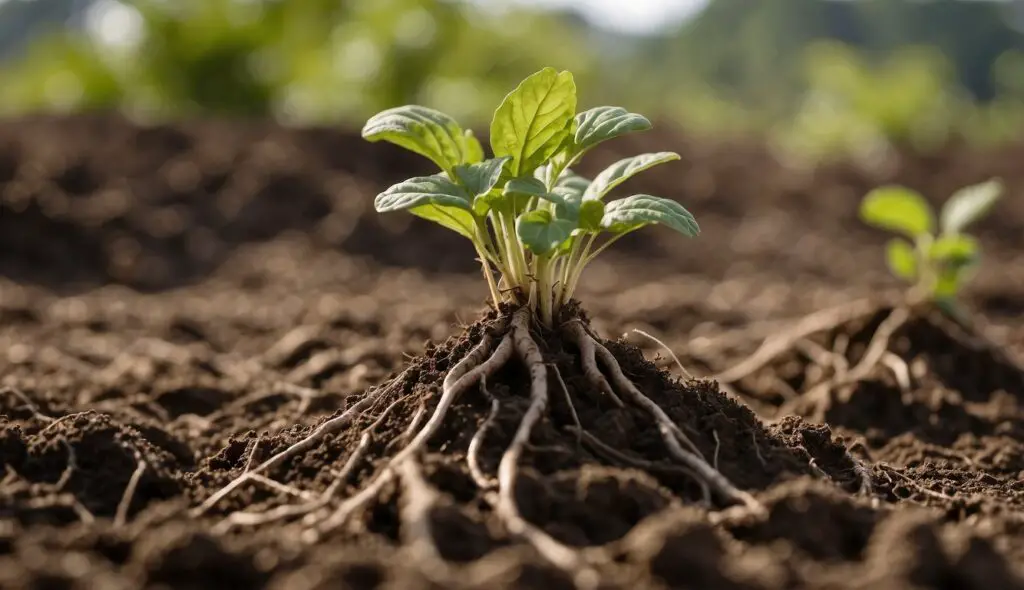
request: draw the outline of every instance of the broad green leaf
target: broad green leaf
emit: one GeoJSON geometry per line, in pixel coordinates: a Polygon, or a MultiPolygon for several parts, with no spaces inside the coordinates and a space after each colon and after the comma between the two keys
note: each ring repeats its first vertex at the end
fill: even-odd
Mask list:
{"type": "Polygon", "coordinates": [[[450,172],[456,165],[476,163],[483,159],[483,152],[478,140],[473,137],[471,133],[466,133],[453,118],[441,112],[418,105],[408,105],[383,111],[370,118],[362,129],[362,136],[370,142],[387,141],[424,156],[431,160],[442,169],[450,172]]]}
{"type": "Polygon", "coordinates": [[[477,197],[485,195],[498,184],[504,165],[509,161],[508,157],[490,159],[480,163],[465,165],[455,167],[455,175],[472,196],[477,197]]]}
{"type": "Polygon", "coordinates": [[[860,207],[860,216],[863,221],[876,227],[902,233],[913,239],[925,234],[931,234],[934,230],[935,222],[933,213],[929,205],[919,193],[901,186],[886,186],[872,190],[863,200],[860,207]]]}
{"type": "Polygon", "coordinates": [[[600,200],[613,189],[633,176],[656,165],[680,159],[678,154],[671,152],[659,152],[640,155],[623,159],[611,165],[599,174],[589,186],[584,195],[584,200],[596,199],[600,200]]]}
{"type": "Polygon", "coordinates": [[[945,204],[941,213],[941,224],[942,232],[948,234],[955,234],[960,232],[967,226],[987,214],[1002,194],[1004,188],[1001,179],[993,179],[986,182],[966,187],[955,192],[945,204]]]}
{"type": "Polygon", "coordinates": [[[507,198],[500,189],[496,188],[482,195],[478,195],[473,201],[473,210],[476,215],[481,218],[487,215],[490,210],[494,208],[498,208],[501,203],[505,202],[507,198]]]}
{"type": "Polygon", "coordinates": [[[495,112],[491,127],[490,139],[493,152],[496,157],[511,156],[509,171],[513,177],[524,176],[531,173],[559,150],[571,129],[577,101],[575,84],[571,73],[567,71],[558,72],[553,68],[547,67],[525,79],[517,88],[507,95],[495,112]]]}
{"type": "Polygon", "coordinates": [[[600,231],[606,208],[603,202],[598,200],[583,201],[580,205],[578,212],[578,225],[580,229],[590,232],[600,231]]]}
{"type": "MultiPolygon", "coordinates": [[[[555,187],[556,191],[565,196],[571,196],[577,201],[582,201],[582,196],[591,183],[591,180],[577,174],[570,169],[565,169],[560,175],[555,187]]],[[[549,165],[545,165],[538,168],[534,173],[534,177],[543,182],[546,181],[546,177],[549,165]]]]}
{"type": "Polygon", "coordinates": [[[464,132],[465,153],[464,164],[471,164],[481,162],[485,159],[485,156],[483,148],[471,129],[466,129],[464,132]]]}
{"type": "Polygon", "coordinates": [[[505,186],[504,191],[505,195],[518,195],[532,197],[536,197],[557,204],[565,204],[565,198],[556,192],[549,192],[546,187],[545,183],[533,177],[521,177],[510,180],[505,186]]]}
{"type": "Polygon", "coordinates": [[[887,264],[895,276],[910,281],[916,279],[918,261],[914,248],[910,243],[901,238],[893,238],[887,243],[886,254],[887,264]]]}
{"type": "Polygon", "coordinates": [[[623,233],[650,224],[662,224],[689,237],[693,237],[699,234],[699,227],[693,215],[678,203],[672,200],[653,196],[640,194],[607,203],[601,225],[614,233],[623,233]]]}
{"type": "Polygon", "coordinates": [[[965,266],[973,263],[979,258],[980,246],[974,238],[960,234],[948,234],[940,237],[932,244],[929,250],[929,258],[948,266],[965,266]]]}
{"type": "Polygon", "coordinates": [[[456,232],[472,241],[476,241],[476,220],[471,212],[457,206],[428,203],[409,209],[410,213],[441,225],[456,232]]]}
{"type": "Polygon", "coordinates": [[[431,176],[411,178],[390,187],[375,198],[374,204],[377,211],[381,213],[402,210],[407,210],[427,204],[453,207],[471,211],[471,205],[469,196],[464,189],[450,180],[443,173],[431,176]]]}
{"type": "Polygon", "coordinates": [[[516,232],[521,242],[532,252],[537,255],[543,256],[554,250],[571,237],[572,232],[575,228],[575,224],[568,220],[556,218],[548,210],[535,210],[521,214],[516,221],[516,232]]]}
{"type": "Polygon", "coordinates": [[[576,116],[577,128],[575,132],[574,142],[577,153],[581,153],[604,141],[632,132],[649,130],[653,127],[648,119],[638,114],[631,113],[620,107],[603,106],[590,109],[576,116]]]}
{"type": "Polygon", "coordinates": [[[557,191],[576,202],[581,202],[586,191],[591,184],[590,180],[574,173],[570,171],[565,171],[558,181],[556,188],[557,191]]]}

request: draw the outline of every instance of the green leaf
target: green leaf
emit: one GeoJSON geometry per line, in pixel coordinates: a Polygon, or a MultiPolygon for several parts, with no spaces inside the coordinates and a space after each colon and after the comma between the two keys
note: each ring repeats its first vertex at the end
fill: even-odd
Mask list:
{"type": "Polygon", "coordinates": [[[584,195],[584,200],[596,199],[600,200],[613,189],[633,176],[656,165],[680,159],[678,154],[671,152],[659,152],[640,155],[623,159],[611,165],[599,174],[589,186],[584,195]]]}
{"type": "Polygon", "coordinates": [[[518,195],[532,197],[536,197],[557,204],[565,204],[565,198],[556,192],[549,192],[544,182],[533,177],[521,177],[510,180],[505,186],[504,191],[505,195],[518,195]]]}
{"type": "Polygon", "coordinates": [[[490,141],[495,157],[508,156],[512,158],[509,170],[513,177],[528,175],[558,151],[570,131],[577,102],[575,84],[571,73],[567,71],[558,72],[553,68],[547,67],[525,79],[517,88],[507,95],[495,112],[491,126],[490,141]]]}
{"type": "Polygon", "coordinates": [[[473,202],[473,211],[477,216],[482,218],[487,215],[492,208],[497,208],[508,199],[499,189],[492,189],[490,192],[476,197],[473,202]]]}
{"type": "Polygon", "coordinates": [[[934,285],[932,296],[939,300],[948,300],[954,298],[960,290],[963,280],[962,273],[956,270],[947,269],[939,272],[934,285]]]}
{"type": "Polygon", "coordinates": [[[918,262],[914,248],[910,243],[901,238],[893,238],[887,243],[886,256],[888,266],[895,276],[910,281],[916,279],[918,262]]]}
{"type": "Polygon", "coordinates": [[[441,225],[456,232],[472,241],[476,242],[476,219],[471,212],[457,206],[428,203],[409,209],[410,213],[441,225]]]}
{"type": "Polygon", "coordinates": [[[548,210],[535,210],[521,214],[516,221],[516,232],[521,242],[534,254],[544,256],[557,248],[571,237],[575,224],[569,220],[556,218],[548,210]]]}
{"type": "Polygon", "coordinates": [[[583,201],[580,205],[578,212],[578,225],[580,229],[590,232],[600,231],[602,228],[602,223],[605,213],[606,208],[603,202],[598,200],[583,201]]]}
{"type": "Polygon", "coordinates": [[[913,239],[933,232],[935,224],[934,215],[929,205],[919,193],[901,186],[886,186],[872,190],[862,201],[859,213],[864,222],[879,228],[902,233],[913,239]]]}
{"type": "Polygon", "coordinates": [[[505,164],[509,161],[508,157],[490,159],[480,163],[456,166],[454,170],[455,175],[472,196],[477,197],[488,194],[498,183],[505,164]]]}
{"type": "Polygon", "coordinates": [[[577,202],[581,202],[586,191],[593,181],[567,170],[562,175],[557,183],[556,190],[567,197],[577,202]]]}
{"type": "Polygon", "coordinates": [[[636,113],[631,113],[620,107],[604,106],[590,109],[576,116],[577,126],[574,140],[576,153],[581,153],[604,141],[632,132],[649,130],[653,127],[648,119],[636,113]]]}
{"type": "Polygon", "coordinates": [[[483,148],[471,129],[466,129],[464,132],[465,153],[464,164],[471,164],[481,162],[485,159],[485,156],[483,148]]]}
{"type": "Polygon", "coordinates": [[[693,215],[675,201],[649,195],[640,194],[613,201],[606,206],[601,226],[615,233],[623,233],[650,224],[662,224],[689,237],[693,237],[699,234],[699,227],[693,215]]]}
{"type": "Polygon", "coordinates": [[[975,263],[980,256],[980,245],[974,238],[960,234],[948,234],[940,237],[929,247],[929,257],[943,265],[963,267],[975,263]]]}
{"type": "Polygon", "coordinates": [[[429,204],[451,207],[472,211],[469,196],[464,189],[450,180],[443,173],[431,176],[411,178],[390,187],[374,199],[375,210],[382,213],[409,209],[429,204]]]}
{"type": "Polygon", "coordinates": [[[960,232],[967,226],[986,215],[1003,193],[1004,186],[1000,179],[993,179],[986,182],[962,188],[953,194],[943,207],[941,214],[941,224],[942,232],[948,234],[955,234],[960,232]]]}
{"type": "Polygon", "coordinates": [[[483,159],[483,152],[478,140],[470,133],[466,133],[453,118],[441,112],[418,105],[408,105],[383,111],[370,118],[362,129],[362,136],[370,142],[387,141],[424,156],[431,160],[445,171],[451,171],[455,165],[476,163],[483,159]]]}

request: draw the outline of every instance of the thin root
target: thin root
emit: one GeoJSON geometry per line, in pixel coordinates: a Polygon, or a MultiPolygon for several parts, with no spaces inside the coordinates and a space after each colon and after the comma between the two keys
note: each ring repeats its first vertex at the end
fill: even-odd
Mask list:
{"type": "Polygon", "coordinates": [[[479,454],[486,433],[495,421],[500,410],[500,402],[487,390],[486,378],[482,378],[480,382],[480,390],[491,402],[491,408],[486,418],[475,433],[470,442],[467,453],[467,466],[471,476],[476,484],[483,490],[492,489],[496,484],[495,480],[485,475],[480,465],[479,454]]]}
{"type": "Polygon", "coordinates": [[[873,312],[877,306],[870,300],[859,300],[842,306],[823,310],[805,317],[788,330],[773,335],[766,339],[756,351],[744,360],[714,377],[719,383],[734,383],[754,373],[788,350],[797,342],[815,333],[831,329],[849,321],[873,312]]]}
{"type": "Polygon", "coordinates": [[[585,376],[592,386],[612,400],[618,408],[625,407],[624,403],[615,393],[608,381],[598,367],[596,359],[595,341],[587,333],[582,323],[578,321],[572,321],[568,326],[570,336],[579,348],[582,368],[585,376]]]}
{"type": "Polygon", "coordinates": [[[600,343],[592,339],[598,356],[611,375],[612,381],[620,391],[625,392],[638,405],[643,408],[654,418],[664,443],[672,456],[692,470],[715,492],[729,501],[743,505],[755,512],[761,512],[765,508],[750,494],[737,488],[718,471],[709,465],[694,445],[656,403],[641,392],[625,375],[613,354],[600,343]],[[692,449],[688,451],[682,447],[681,442],[692,449]]]}
{"type": "Polygon", "coordinates": [[[247,482],[252,480],[254,475],[270,470],[288,459],[308,450],[326,436],[338,431],[347,425],[367,408],[384,395],[395,385],[402,381],[402,374],[391,382],[391,386],[382,388],[365,396],[346,410],[340,415],[325,422],[315,429],[310,435],[271,457],[256,467],[244,473],[213,494],[197,508],[192,512],[194,517],[202,515],[224,498],[247,482]]]}
{"type": "Polygon", "coordinates": [[[114,527],[117,528],[123,527],[126,523],[129,509],[139,482],[147,466],[146,462],[140,457],[136,457],[137,461],[137,467],[133,472],[129,480],[123,495],[117,507],[114,522],[114,527]]]}
{"type": "Polygon", "coordinates": [[[383,487],[395,477],[394,469],[403,461],[422,450],[431,437],[439,430],[451,405],[464,391],[477,384],[479,380],[494,373],[507,363],[513,352],[513,344],[510,336],[506,335],[493,353],[490,352],[491,340],[490,336],[485,335],[479,344],[454,367],[450,371],[444,381],[442,395],[436,408],[424,427],[416,435],[409,444],[395,455],[367,487],[338,505],[333,513],[317,525],[315,529],[307,532],[307,539],[313,540],[343,525],[354,512],[374,498],[383,487]]]}
{"type": "Polygon", "coordinates": [[[661,340],[645,331],[638,329],[633,329],[632,331],[646,337],[661,346],[671,357],[686,379],[690,380],[694,380],[694,376],[684,366],[678,357],[670,347],[661,340]]]}

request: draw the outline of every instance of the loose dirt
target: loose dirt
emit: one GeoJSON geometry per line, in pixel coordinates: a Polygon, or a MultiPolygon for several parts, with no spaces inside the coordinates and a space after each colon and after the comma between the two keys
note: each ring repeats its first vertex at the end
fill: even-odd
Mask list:
{"type": "MultiPolygon", "coordinates": [[[[408,517],[415,495],[397,482],[386,486],[342,525],[314,539],[301,516],[254,526],[225,526],[232,511],[264,513],[334,494],[318,519],[371,481],[417,419],[436,405],[443,375],[482,334],[486,290],[465,240],[408,216],[378,216],[371,198],[389,183],[429,169],[418,158],[335,129],[285,130],[269,123],[205,121],[144,129],[112,115],[6,120],[0,131],[0,588],[573,588],[573,580],[504,528],[466,464],[472,436],[499,405],[477,455],[481,472],[492,477],[528,402],[529,375],[515,362],[458,401],[418,464],[423,487],[433,493],[426,538],[408,517]],[[195,510],[225,484],[376,391],[382,396],[352,423],[267,472],[198,515],[195,510]],[[365,454],[342,474],[372,424],[365,454]]],[[[631,236],[590,269],[579,294],[583,310],[631,379],[660,406],[724,475],[767,507],[765,515],[731,511],[669,458],[648,415],[631,406],[619,408],[587,386],[575,346],[553,335],[539,341],[566,384],[565,392],[552,382],[550,411],[529,442],[515,495],[523,517],[555,539],[592,557],[602,588],[935,588],[1024,588],[1024,264],[1024,148],[987,151],[952,145],[936,156],[901,155],[888,170],[862,170],[841,162],[807,172],[785,169],[757,144],[696,142],[669,130],[619,140],[596,152],[583,173],[639,151],[677,150],[684,161],[651,170],[622,189],[676,197],[696,214],[704,233],[692,241],[655,230],[631,236]],[[926,307],[912,309],[884,340],[875,338],[894,312],[881,252],[885,237],[856,221],[857,200],[871,187],[888,182],[908,183],[939,202],[958,186],[1002,175],[1010,190],[995,215],[976,226],[985,248],[984,267],[964,297],[969,320],[959,324],[926,307]],[[860,301],[864,309],[794,339],[761,363],[748,363],[762,342],[790,335],[801,322],[860,301]],[[662,347],[632,329],[656,335],[701,379],[687,382],[662,347]],[[587,435],[574,431],[569,399],[587,435]]]]}

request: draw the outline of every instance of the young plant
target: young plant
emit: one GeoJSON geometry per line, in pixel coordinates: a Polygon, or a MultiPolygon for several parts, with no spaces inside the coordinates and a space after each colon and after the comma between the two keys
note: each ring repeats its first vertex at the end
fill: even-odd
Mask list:
{"type": "Polygon", "coordinates": [[[433,492],[420,475],[421,456],[431,439],[441,432],[450,411],[461,397],[486,388],[514,358],[519,360],[529,374],[529,384],[525,410],[515,409],[514,428],[493,475],[485,473],[478,456],[490,426],[496,422],[502,403],[491,394],[491,412],[472,436],[464,458],[466,469],[510,535],[523,539],[550,562],[575,578],[597,580],[587,552],[561,542],[521,514],[517,494],[520,463],[541,420],[554,422],[556,431],[576,431],[575,443],[587,435],[588,413],[582,421],[557,365],[534,338],[533,321],[538,318],[578,351],[578,364],[588,392],[610,407],[636,406],[662,442],[667,455],[698,483],[706,498],[740,505],[753,514],[765,514],[763,505],[747,491],[737,488],[709,461],[676,421],[626,375],[614,353],[596,336],[583,317],[559,313],[573,294],[583,268],[610,244],[633,230],[658,222],[691,237],[699,232],[693,217],[676,202],[648,195],[636,195],[604,204],[609,191],[644,169],[679,158],[671,151],[622,159],[588,181],[570,170],[595,145],[621,135],[651,128],[648,119],[616,107],[600,107],[576,114],[576,92],[571,74],[546,68],[523,81],[496,109],[490,133],[493,157],[487,159],[478,140],[448,116],[420,106],[404,106],[379,113],[366,124],[362,134],[371,141],[386,140],[427,157],[441,169],[435,175],[412,178],[388,188],[374,200],[378,212],[405,210],[455,231],[470,240],[476,248],[495,304],[510,303],[518,307],[490,321],[471,349],[447,367],[436,402],[425,397],[392,454],[389,445],[369,445],[371,433],[393,407],[409,397],[410,374],[404,373],[367,394],[296,442],[228,483],[194,511],[198,516],[248,481],[272,482],[263,474],[382,407],[379,417],[363,430],[336,483],[343,484],[346,470],[366,459],[359,454],[382,448],[388,455],[361,489],[335,504],[333,483],[321,500],[281,506],[267,513],[234,512],[225,519],[224,526],[248,526],[301,515],[309,522],[308,538],[316,539],[339,528],[381,495],[389,483],[399,480],[410,500],[400,511],[404,530],[428,539],[433,492]],[[549,383],[553,375],[561,387],[574,422],[565,424],[560,413],[550,412],[549,383]]]}
{"type": "Polygon", "coordinates": [[[951,306],[957,294],[980,258],[980,247],[975,238],[962,232],[966,227],[987,214],[1003,193],[1003,184],[998,178],[963,188],[955,192],[943,206],[937,220],[934,211],[920,194],[908,188],[894,185],[877,188],[866,195],[860,206],[860,218],[868,224],[900,234],[888,242],[886,252],[887,264],[895,276],[912,283],[909,296],[912,300],[929,299],[945,307],[951,306]]]}
{"type": "Polygon", "coordinates": [[[469,239],[476,249],[495,307],[503,302],[528,306],[547,326],[552,326],[562,307],[571,299],[585,266],[610,245],[628,233],[657,222],[692,238],[700,232],[694,217],[676,201],[641,193],[605,203],[605,199],[615,187],[648,168],[680,158],[673,152],[650,153],[626,158],[614,163],[591,180],[575,174],[572,169],[590,149],[603,142],[629,133],[651,129],[651,123],[644,117],[618,107],[603,106],[577,113],[577,90],[571,72],[545,68],[522,81],[497,107],[490,128],[491,158],[487,158],[478,139],[446,114],[421,106],[403,106],[380,112],[367,122],[361,134],[369,141],[388,141],[431,159],[441,170],[435,175],[411,178],[388,188],[374,199],[377,212],[406,211],[439,224],[469,239]]]}

